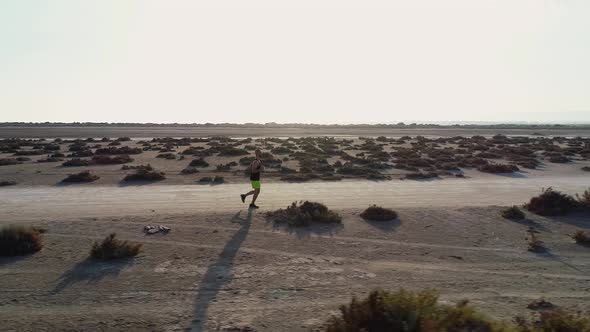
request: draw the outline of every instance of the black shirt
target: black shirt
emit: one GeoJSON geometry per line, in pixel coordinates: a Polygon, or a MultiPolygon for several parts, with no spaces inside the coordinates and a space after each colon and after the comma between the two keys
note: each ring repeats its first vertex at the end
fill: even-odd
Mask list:
{"type": "Polygon", "coordinates": [[[251,163],[250,168],[250,180],[253,181],[260,181],[260,170],[262,166],[262,161],[258,159],[255,159],[255,161],[258,160],[259,162],[258,166],[255,168],[259,171],[257,172],[252,172],[254,161],[251,163]]]}

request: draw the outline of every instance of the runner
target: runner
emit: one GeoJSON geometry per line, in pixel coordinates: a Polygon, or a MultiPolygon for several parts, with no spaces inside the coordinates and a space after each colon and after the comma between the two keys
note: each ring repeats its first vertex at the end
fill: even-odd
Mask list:
{"type": "Polygon", "coordinates": [[[261,186],[260,183],[260,173],[265,169],[260,158],[262,152],[258,149],[256,149],[255,154],[255,159],[250,165],[250,179],[253,190],[245,194],[241,194],[241,199],[244,204],[245,202],[245,198],[250,195],[254,195],[251,203],[248,208],[253,208],[255,209],[259,207],[254,204],[259,195],[261,186]]]}

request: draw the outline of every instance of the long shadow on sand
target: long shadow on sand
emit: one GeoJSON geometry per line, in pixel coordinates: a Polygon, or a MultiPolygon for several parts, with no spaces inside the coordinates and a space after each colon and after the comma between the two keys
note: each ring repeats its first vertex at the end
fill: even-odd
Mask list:
{"type": "Polygon", "coordinates": [[[580,273],[586,274],[589,272],[587,271],[581,270],[581,269],[574,265],[564,260],[560,257],[553,253],[549,248],[545,248],[544,252],[536,253],[536,255],[542,257],[546,257],[560,263],[573,270],[580,273]]]}
{"type": "Polygon", "coordinates": [[[281,223],[278,223],[271,220],[267,220],[267,224],[271,224],[273,230],[286,232],[286,233],[295,235],[299,239],[303,239],[308,238],[312,236],[331,236],[336,234],[344,228],[343,223],[317,224],[312,224],[308,226],[296,227],[281,223]]]}
{"type": "Polygon", "coordinates": [[[113,278],[118,276],[122,270],[132,265],[134,260],[109,261],[105,262],[88,258],[78,263],[73,267],[57,279],[59,282],[51,292],[51,294],[56,294],[76,283],[85,282],[88,284],[97,282],[108,277],[113,278]]]}
{"type": "Polygon", "coordinates": [[[375,221],[367,220],[361,217],[359,218],[365,223],[385,233],[390,233],[400,226],[401,222],[400,222],[399,218],[393,219],[394,220],[382,221],[375,221]]]}
{"type": "Polygon", "coordinates": [[[208,267],[207,271],[201,281],[199,286],[197,298],[194,307],[194,316],[191,331],[200,332],[205,330],[208,314],[209,307],[225,284],[232,281],[234,260],[243,242],[247,237],[252,221],[252,210],[248,210],[248,213],[245,219],[240,217],[241,212],[236,214],[230,222],[240,223],[241,227],[237,231],[226,244],[215,262],[208,267]]]}

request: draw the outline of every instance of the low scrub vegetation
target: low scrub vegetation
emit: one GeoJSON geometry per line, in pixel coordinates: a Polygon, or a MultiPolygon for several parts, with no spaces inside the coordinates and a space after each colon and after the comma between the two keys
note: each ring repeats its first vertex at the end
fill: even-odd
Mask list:
{"type": "Polygon", "coordinates": [[[538,318],[531,321],[521,317],[516,317],[513,323],[495,320],[472,307],[464,300],[455,305],[442,304],[438,302],[438,293],[433,290],[426,290],[417,292],[402,290],[395,292],[389,292],[381,290],[374,290],[364,299],[353,298],[349,304],[340,306],[340,315],[330,318],[325,327],[325,332],[391,331],[424,332],[455,331],[488,332],[575,332],[590,331],[590,318],[577,313],[571,313],[561,310],[547,310],[540,312],[538,318]]]}
{"type": "Polygon", "coordinates": [[[525,219],[525,213],[521,211],[519,207],[515,206],[512,206],[501,211],[501,216],[506,219],[515,220],[521,220],[525,219]]]}
{"type": "Polygon", "coordinates": [[[0,187],[8,186],[12,186],[17,184],[17,182],[15,181],[0,181],[0,187]]]}
{"type": "Polygon", "coordinates": [[[138,168],[135,173],[127,175],[123,180],[127,182],[132,181],[159,181],[165,179],[165,173],[156,170],[152,168],[151,169],[143,168],[138,168]]]}
{"type": "Polygon", "coordinates": [[[320,223],[324,224],[335,223],[340,223],[342,219],[340,215],[329,209],[323,204],[316,202],[304,201],[306,202],[293,202],[291,205],[284,209],[280,209],[267,213],[267,218],[275,222],[287,224],[287,225],[296,227],[307,226],[313,223],[320,223]]]}
{"type": "Polygon", "coordinates": [[[91,175],[90,171],[84,171],[84,172],[73,174],[68,175],[65,179],[62,180],[63,183],[86,183],[95,181],[101,178],[100,177],[92,174],[91,175]]]}
{"type": "Polygon", "coordinates": [[[41,237],[41,232],[38,228],[23,226],[7,226],[0,229],[0,256],[8,257],[13,256],[20,256],[35,253],[42,249],[43,245],[41,237]]]}
{"type": "Polygon", "coordinates": [[[94,156],[92,159],[92,164],[101,165],[106,165],[123,164],[133,162],[133,158],[132,158],[128,155],[120,155],[112,157],[104,155],[97,155],[99,156],[94,156]]]}
{"type": "Polygon", "coordinates": [[[584,231],[580,230],[578,230],[574,235],[572,238],[574,239],[576,243],[581,245],[590,246],[590,236],[585,233],[584,231]]]}
{"type": "Polygon", "coordinates": [[[542,241],[536,236],[536,232],[531,230],[530,229],[528,233],[529,235],[527,239],[528,243],[528,251],[539,253],[546,251],[546,249],[544,246],[542,241]]]}
{"type": "Polygon", "coordinates": [[[198,158],[200,159],[195,159],[190,162],[189,165],[191,167],[202,167],[202,168],[210,166],[209,165],[209,163],[204,160],[206,159],[202,158],[198,158]]]}
{"type": "Polygon", "coordinates": [[[101,242],[95,242],[90,252],[90,256],[95,259],[106,260],[128,258],[133,257],[137,255],[141,252],[142,244],[133,244],[126,241],[121,241],[116,238],[116,233],[113,233],[108,236],[101,242]]]}
{"type": "Polygon", "coordinates": [[[574,211],[579,205],[577,201],[570,195],[559,192],[554,190],[551,188],[544,189],[539,196],[531,198],[530,202],[525,205],[526,209],[534,213],[545,216],[563,215],[574,211]]]}
{"type": "Polygon", "coordinates": [[[66,161],[62,163],[62,166],[67,167],[79,167],[88,166],[92,163],[89,160],[76,158],[75,159],[71,159],[66,161]]]}
{"type": "Polygon", "coordinates": [[[22,162],[14,158],[1,158],[0,161],[0,166],[14,165],[18,164],[22,164],[22,162]]]}
{"type": "Polygon", "coordinates": [[[189,166],[185,168],[181,171],[181,174],[183,174],[187,175],[192,174],[199,173],[199,170],[194,167],[189,166]]]}
{"type": "Polygon", "coordinates": [[[423,172],[416,172],[418,173],[414,173],[406,174],[405,177],[406,179],[415,180],[421,180],[437,178],[439,176],[437,173],[433,172],[421,173],[423,172]]]}
{"type": "Polygon", "coordinates": [[[479,171],[487,173],[500,174],[507,173],[511,173],[519,171],[519,169],[516,165],[508,164],[486,164],[479,167],[478,168],[479,171]]]}
{"type": "Polygon", "coordinates": [[[326,332],[381,331],[488,331],[504,331],[505,325],[494,321],[468,306],[466,301],[460,302],[457,306],[446,305],[438,303],[438,294],[432,290],[427,290],[419,292],[414,292],[402,290],[394,293],[375,289],[366,299],[353,298],[351,304],[340,306],[341,316],[332,318],[327,324],[326,332]]]}
{"type": "Polygon", "coordinates": [[[387,221],[396,219],[398,215],[394,210],[388,208],[384,208],[376,205],[372,205],[363,211],[360,215],[363,219],[374,221],[387,221]]]}
{"type": "Polygon", "coordinates": [[[111,146],[111,147],[104,148],[100,148],[95,151],[95,154],[99,155],[103,154],[104,155],[115,155],[120,154],[125,155],[140,154],[144,151],[140,148],[133,148],[126,146],[121,147],[119,148],[111,146]]]}
{"type": "Polygon", "coordinates": [[[590,166],[585,166],[580,169],[587,172],[590,172],[590,166]]]}

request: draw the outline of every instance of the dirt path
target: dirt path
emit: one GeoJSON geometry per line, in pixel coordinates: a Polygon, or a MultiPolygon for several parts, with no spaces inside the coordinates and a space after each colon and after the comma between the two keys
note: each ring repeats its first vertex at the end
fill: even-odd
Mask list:
{"type": "MultiPolygon", "coordinates": [[[[521,205],[544,188],[549,187],[570,193],[582,192],[590,186],[590,182],[581,176],[563,177],[517,178],[498,176],[475,179],[454,179],[427,181],[391,181],[381,182],[359,181],[346,181],[334,183],[319,182],[298,184],[282,183],[272,183],[264,184],[259,203],[264,209],[283,207],[296,200],[310,200],[321,201],[333,208],[361,208],[373,204],[400,207],[419,207],[521,205]]],[[[0,191],[0,218],[7,220],[16,220],[38,218],[62,218],[76,216],[141,215],[153,213],[188,213],[206,211],[234,211],[244,206],[239,199],[239,193],[249,190],[248,183],[211,186],[205,185],[177,185],[173,186],[153,185],[119,187],[113,186],[26,187],[4,188],[0,191]]]]}

